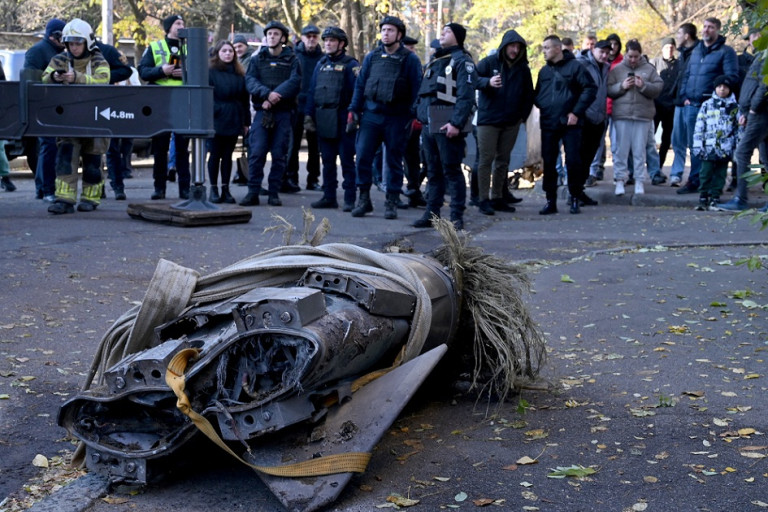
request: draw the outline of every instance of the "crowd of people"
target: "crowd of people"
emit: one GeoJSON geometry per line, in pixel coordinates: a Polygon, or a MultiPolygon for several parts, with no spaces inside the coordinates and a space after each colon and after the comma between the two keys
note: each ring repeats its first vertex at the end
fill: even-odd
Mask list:
{"type": "MultiPolygon", "coordinates": [[[[663,40],[660,57],[647,58],[638,39],[623,42],[615,33],[602,40],[588,33],[577,52],[571,39],[548,35],[540,45],[546,62],[534,80],[528,63],[529,44],[514,30],[506,31],[497,49],[477,63],[465,48],[466,27],[448,22],[431,46],[433,56],[423,66],[401,18],[386,15],[379,23],[379,42],[360,62],[346,53],[349,40],[342,28],[307,25],[294,46],[289,29],[279,21],[268,22],[258,51],[240,34],[211,48],[209,81],[214,93],[214,137],[207,141],[211,203],[235,203],[230,182],[248,185],[240,206],[257,206],[265,195],[270,206],[281,206],[280,193],[299,192],[298,156],[302,138],[306,138],[308,153],[306,189],[323,192],[312,208],[339,208],[357,218],[375,211],[370,189],[376,184],[386,191],[383,218],[396,220],[399,208],[425,207],[414,227],[429,227],[440,214],[447,192],[450,220],[461,230],[467,202],[467,185],[462,167],[467,135],[477,138],[477,164],[472,166],[470,202],[484,215],[515,211],[516,199],[507,186],[511,150],[534,106],[538,108],[546,202],[539,214],[557,214],[558,187],[567,185],[569,212],[577,215],[582,207],[598,205],[585,191],[603,180],[607,134],[612,152],[614,193],[622,196],[630,185],[636,194],[646,194],[645,184],[664,185],[668,179],[663,170],[669,148],[675,151],[668,182],[679,194],[698,193],[701,210],[739,211],[748,208],[746,174],[756,148],[765,162],[768,139],[768,99],[762,71],[766,52],[753,53],[759,30],[749,30],[746,49],[739,55],[725,41],[718,18],[705,18],[700,32],[693,23],[683,23],[672,38],[663,40]],[[232,153],[242,135],[248,162],[233,173],[232,153]],[[691,160],[687,183],[681,182],[687,155],[691,160]],[[723,190],[736,191],[728,202],[720,202],[723,190]],[[264,182],[267,156],[271,155],[271,167],[264,182]],[[657,151],[656,132],[661,129],[661,145],[657,151]],[[342,200],[336,196],[341,179],[342,200]],[[726,190],[729,164],[732,178],[726,190]]],[[[124,199],[125,140],[41,138],[36,179],[37,197],[53,202],[48,211],[57,214],[95,210],[102,196],[101,157],[106,152],[110,181],[117,200],[124,199]],[[77,202],[77,168],[82,158],[83,188],[77,202]]],[[[25,66],[42,70],[44,83],[120,83],[129,80],[132,71],[114,48],[96,41],[87,22],[53,20],[48,23],[44,39],[28,51],[25,66]]],[[[186,49],[178,34],[185,24],[181,15],[172,15],[162,20],[165,37],[150,44],[136,68],[144,83],[165,86],[182,85],[181,61],[186,49]]],[[[179,198],[189,199],[190,177],[187,137],[166,133],[152,137],[154,200],[166,198],[167,181],[177,181],[179,198]],[[168,151],[175,147],[174,172],[169,175],[168,151]]],[[[0,181],[9,192],[13,185],[5,174],[0,181]]]]}

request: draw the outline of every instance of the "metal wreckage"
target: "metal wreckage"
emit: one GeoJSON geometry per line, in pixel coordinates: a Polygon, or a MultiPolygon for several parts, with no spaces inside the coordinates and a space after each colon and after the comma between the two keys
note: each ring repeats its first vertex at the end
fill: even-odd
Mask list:
{"type": "Polygon", "coordinates": [[[446,351],[457,346],[460,325],[473,330],[474,385],[503,398],[517,379],[535,379],[545,356],[543,335],[528,314],[523,297],[529,290],[529,281],[520,268],[473,247],[444,220],[435,225],[446,242],[433,256],[398,253],[379,253],[349,244],[291,245],[260,253],[206,276],[161,259],[142,303],[121,316],[103,337],[83,390],[60,409],[59,424],[81,441],[80,455],[89,470],[108,475],[113,483],[144,484],[156,479],[177,460],[188,440],[202,433],[253,469],[289,511],[311,511],[332,503],[355,473],[364,472],[374,447],[446,351]]]}

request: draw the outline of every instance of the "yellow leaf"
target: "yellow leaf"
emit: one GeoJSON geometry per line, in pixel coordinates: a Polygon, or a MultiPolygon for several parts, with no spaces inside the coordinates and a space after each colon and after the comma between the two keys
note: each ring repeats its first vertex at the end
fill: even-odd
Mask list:
{"type": "Polygon", "coordinates": [[[36,379],[36,377],[34,376],[23,376],[18,379],[22,381],[22,382],[26,382],[31,381],[36,379]]]}
{"type": "Polygon", "coordinates": [[[730,473],[738,471],[734,468],[730,467],[726,467],[725,470],[725,471],[730,473]]]}
{"type": "Polygon", "coordinates": [[[36,467],[47,468],[49,467],[48,458],[41,454],[37,454],[34,458],[32,462],[32,465],[36,467]]]}
{"type": "Polygon", "coordinates": [[[658,482],[658,478],[653,476],[646,476],[642,479],[647,483],[654,483],[658,482]]]}
{"type": "Polygon", "coordinates": [[[402,507],[407,507],[414,506],[419,503],[419,500],[415,500],[396,495],[391,495],[387,497],[386,501],[402,507]]]}
{"type": "Polygon", "coordinates": [[[527,456],[522,457],[516,461],[517,464],[524,465],[536,464],[538,461],[527,456]]]}
{"type": "Polygon", "coordinates": [[[750,373],[752,374],[747,374],[744,378],[745,380],[750,379],[755,379],[760,377],[760,375],[755,373],[750,373]]]}
{"type": "Polygon", "coordinates": [[[102,498],[103,501],[109,504],[123,504],[128,502],[130,498],[124,497],[111,496],[107,496],[102,498]]]}
{"type": "Polygon", "coordinates": [[[483,498],[479,499],[473,500],[473,502],[477,507],[481,507],[489,505],[494,503],[495,499],[486,498],[483,498]]]}
{"type": "Polygon", "coordinates": [[[739,435],[742,436],[747,436],[755,433],[756,432],[754,428],[743,428],[738,430],[739,435]]]}

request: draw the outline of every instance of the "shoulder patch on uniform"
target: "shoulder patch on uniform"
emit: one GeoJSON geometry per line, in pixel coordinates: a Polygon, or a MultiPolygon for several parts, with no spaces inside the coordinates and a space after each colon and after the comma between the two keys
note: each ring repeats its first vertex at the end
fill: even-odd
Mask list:
{"type": "Polygon", "coordinates": [[[358,76],[359,72],[360,72],[361,66],[356,66],[352,68],[355,75],[356,76],[358,76]]]}
{"type": "Polygon", "coordinates": [[[472,74],[474,71],[474,64],[470,62],[466,62],[465,64],[465,68],[467,73],[472,74]]]}

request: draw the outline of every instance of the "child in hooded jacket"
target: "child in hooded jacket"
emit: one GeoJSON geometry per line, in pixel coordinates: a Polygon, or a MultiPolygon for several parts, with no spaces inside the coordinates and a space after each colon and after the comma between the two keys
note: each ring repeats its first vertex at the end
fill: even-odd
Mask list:
{"type": "Polygon", "coordinates": [[[738,141],[739,133],[738,115],[739,109],[733,90],[733,85],[727,76],[721,75],[715,79],[713,96],[703,103],[698,113],[693,136],[693,153],[701,159],[702,165],[700,173],[699,204],[696,209],[701,211],[705,210],[718,211],[720,195],[725,183],[728,164],[732,158],[738,141]]]}

